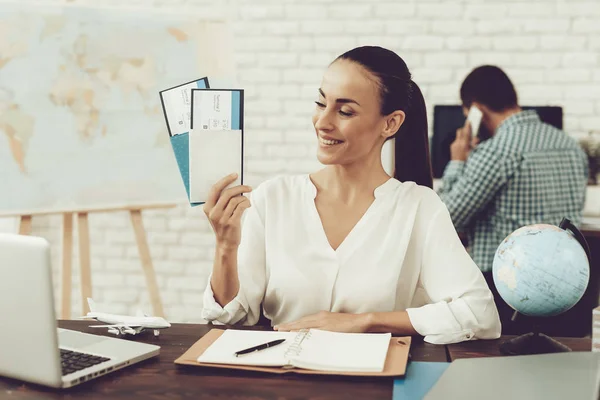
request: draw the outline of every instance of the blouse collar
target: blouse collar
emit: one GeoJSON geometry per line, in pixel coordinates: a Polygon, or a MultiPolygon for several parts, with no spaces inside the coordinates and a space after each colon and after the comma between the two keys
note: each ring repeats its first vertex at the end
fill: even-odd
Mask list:
{"type": "MultiPolygon", "coordinates": [[[[401,182],[396,179],[392,177],[385,182],[381,185],[375,188],[374,192],[374,196],[376,199],[385,196],[385,195],[394,191],[401,185],[401,182]]],[[[316,198],[317,193],[317,189],[307,173],[306,177],[309,187],[312,198],[316,198]]]]}

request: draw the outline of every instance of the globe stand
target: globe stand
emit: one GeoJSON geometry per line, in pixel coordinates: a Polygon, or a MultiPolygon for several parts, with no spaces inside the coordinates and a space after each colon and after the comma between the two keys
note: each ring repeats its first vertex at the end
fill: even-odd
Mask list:
{"type": "MultiPolygon", "coordinates": [[[[507,340],[500,345],[500,352],[504,355],[524,355],[539,354],[563,352],[571,352],[570,348],[555,340],[549,336],[539,332],[538,326],[534,323],[532,332],[507,340]]],[[[515,311],[511,319],[513,321],[517,318],[518,312],[515,311]]]]}

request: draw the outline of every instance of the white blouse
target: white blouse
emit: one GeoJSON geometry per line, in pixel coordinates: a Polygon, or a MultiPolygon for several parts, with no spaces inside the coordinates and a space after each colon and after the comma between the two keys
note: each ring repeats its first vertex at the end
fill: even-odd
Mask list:
{"type": "Polygon", "coordinates": [[[251,195],[252,206],[245,213],[242,225],[242,238],[238,253],[239,292],[235,298],[223,307],[216,303],[209,280],[204,295],[202,318],[228,324],[254,325],[258,321],[262,305],[265,316],[275,325],[296,320],[323,310],[345,313],[388,312],[406,310],[414,329],[430,343],[443,344],[475,339],[492,339],[500,337],[501,325],[493,297],[481,273],[462,245],[445,206],[434,191],[411,182],[402,183],[392,178],[375,190],[373,203],[337,249],[333,250],[328,241],[314,202],[317,191],[308,175],[276,177],[255,188],[251,195]]]}

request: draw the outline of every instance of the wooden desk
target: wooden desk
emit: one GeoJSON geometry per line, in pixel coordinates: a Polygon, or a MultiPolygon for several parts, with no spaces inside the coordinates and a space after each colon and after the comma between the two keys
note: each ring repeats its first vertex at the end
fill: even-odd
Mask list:
{"type": "MultiPolygon", "coordinates": [[[[62,398],[109,399],[158,399],[201,398],[238,399],[346,399],[351,398],[364,399],[392,399],[393,378],[356,378],[289,374],[280,376],[253,372],[180,366],[172,362],[183,353],[198,339],[215,326],[192,324],[174,324],[171,328],[163,331],[157,339],[150,333],[135,337],[137,341],[161,345],[161,355],[151,359],[69,389],[57,390],[0,377],[0,398],[19,399],[57,399],[62,398]]],[[[513,336],[505,336],[498,340],[468,342],[446,346],[425,343],[415,336],[411,350],[411,356],[413,361],[447,361],[467,357],[499,356],[498,345],[513,336]]],[[[110,336],[106,331],[88,328],[90,321],[59,321],[59,327],[110,336]]],[[[557,338],[563,343],[578,351],[591,350],[591,338],[557,338]]],[[[261,329],[259,326],[247,329],[261,329]]]]}
{"type": "MultiPolygon", "coordinates": [[[[51,389],[6,378],[0,378],[0,398],[21,399],[35,399],[80,398],[91,399],[102,398],[119,399],[202,398],[237,399],[346,399],[350,398],[365,399],[384,399],[388,400],[392,398],[393,378],[350,378],[346,377],[306,376],[295,374],[287,374],[283,376],[251,372],[181,366],[174,365],[173,361],[182,354],[197,340],[215,326],[210,325],[190,324],[173,324],[171,328],[162,331],[160,337],[156,338],[150,332],[137,336],[134,340],[161,345],[161,352],[159,356],[69,389],[59,390],[51,389]]],[[[415,337],[411,350],[411,359],[419,361],[447,361],[446,347],[442,345],[431,345],[415,337]]],[[[110,336],[105,330],[87,328],[91,321],[59,321],[59,327],[110,336]]]]}
{"type": "MultiPolygon", "coordinates": [[[[447,345],[449,361],[453,361],[457,359],[464,358],[489,357],[496,356],[501,356],[499,349],[500,344],[509,339],[516,337],[516,336],[507,335],[495,340],[476,341],[447,345]]],[[[554,339],[569,347],[574,351],[591,351],[591,338],[556,337],[554,339]]]]}

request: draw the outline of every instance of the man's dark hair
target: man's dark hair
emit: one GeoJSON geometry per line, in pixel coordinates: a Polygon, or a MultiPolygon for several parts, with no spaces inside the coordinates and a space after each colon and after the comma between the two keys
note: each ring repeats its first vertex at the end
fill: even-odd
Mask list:
{"type": "Polygon", "coordinates": [[[518,106],[517,94],[513,85],[508,76],[498,67],[489,65],[485,65],[476,68],[470,72],[463,82],[460,90],[460,94],[463,105],[470,108],[473,102],[478,102],[497,112],[500,112],[518,106]]]}

